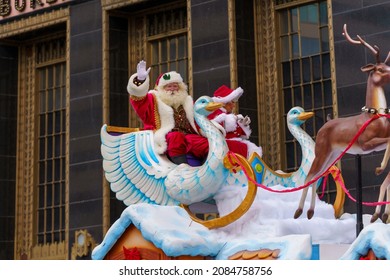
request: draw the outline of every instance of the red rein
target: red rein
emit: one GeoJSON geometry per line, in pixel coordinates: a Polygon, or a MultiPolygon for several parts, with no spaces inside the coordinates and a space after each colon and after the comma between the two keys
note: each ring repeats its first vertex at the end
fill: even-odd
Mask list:
{"type": "MultiPolygon", "coordinates": [[[[343,157],[356,141],[370,123],[380,117],[390,118],[390,114],[375,114],[372,118],[365,122],[358,132],[351,141],[346,148],[323,173],[318,176],[305,184],[305,185],[294,188],[288,188],[281,190],[277,190],[270,188],[255,181],[251,178],[243,167],[234,153],[228,151],[228,157],[231,164],[232,162],[231,157],[233,157],[241,168],[248,179],[249,180],[256,185],[268,191],[279,193],[294,192],[305,188],[309,186],[317,181],[321,178],[324,177],[322,184],[322,194],[320,198],[323,196],[327,180],[327,176],[332,172],[335,182],[339,184],[347,195],[352,201],[356,202],[356,199],[353,198],[345,186],[344,182],[341,177],[340,170],[333,172],[330,169],[343,157]]],[[[362,202],[363,205],[369,206],[373,206],[389,204],[390,202],[362,202]]]]}

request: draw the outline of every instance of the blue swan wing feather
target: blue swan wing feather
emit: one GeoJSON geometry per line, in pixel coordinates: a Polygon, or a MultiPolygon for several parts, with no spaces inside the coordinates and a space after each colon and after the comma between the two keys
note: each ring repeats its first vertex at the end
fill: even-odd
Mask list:
{"type": "Polygon", "coordinates": [[[163,205],[177,205],[180,203],[168,195],[163,182],[165,178],[175,165],[167,160],[156,154],[153,148],[153,135],[152,131],[145,131],[123,134],[118,136],[114,136],[107,133],[106,125],[103,125],[101,132],[101,153],[103,157],[103,168],[105,172],[105,176],[110,185],[111,190],[116,193],[116,197],[127,205],[144,202],[147,203],[163,205]]]}

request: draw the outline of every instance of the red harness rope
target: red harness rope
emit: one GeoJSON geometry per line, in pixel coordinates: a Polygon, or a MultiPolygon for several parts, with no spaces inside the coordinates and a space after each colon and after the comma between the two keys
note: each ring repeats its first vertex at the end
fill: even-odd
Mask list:
{"type": "MultiPolygon", "coordinates": [[[[295,188],[291,188],[280,190],[275,190],[257,182],[249,176],[243,167],[234,153],[229,151],[228,154],[228,158],[231,164],[234,164],[230,157],[233,157],[243,171],[248,180],[249,180],[256,185],[268,191],[279,193],[294,192],[305,188],[309,186],[317,181],[321,178],[324,177],[322,185],[322,194],[320,198],[323,196],[327,180],[327,176],[330,172],[330,168],[336,164],[347,152],[352,146],[370,123],[380,117],[390,118],[390,114],[376,114],[364,123],[357,133],[345,149],[333,162],[324,172],[310,181],[303,185],[295,188]]],[[[343,181],[340,177],[340,171],[339,169],[333,179],[340,185],[349,198],[356,203],[356,200],[350,194],[345,185],[343,181]]],[[[372,206],[389,204],[390,202],[363,202],[362,205],[372,206]]]]}

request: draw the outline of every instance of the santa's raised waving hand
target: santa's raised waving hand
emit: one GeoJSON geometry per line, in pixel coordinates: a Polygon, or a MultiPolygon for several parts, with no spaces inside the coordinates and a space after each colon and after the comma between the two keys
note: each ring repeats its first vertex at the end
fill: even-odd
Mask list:
{"type": "Polygon", "coordinates": [[[138,80],[143,81],[147,78],[151,69],[150,66],[147,70],[146,67],[146,61],[142,60],[137,64],[137,76],[138,80]]]}
{"type": "Polygon", "coordinates": [[[149,90],[149,73],[151,69],[150,66],[147,70],[146,65],[146,61],[142,60],[137,64],[137,70],[129,79],[127,87],[127,90],[130,95],[134,97],[142,97],[146,95],[149,90]]]}

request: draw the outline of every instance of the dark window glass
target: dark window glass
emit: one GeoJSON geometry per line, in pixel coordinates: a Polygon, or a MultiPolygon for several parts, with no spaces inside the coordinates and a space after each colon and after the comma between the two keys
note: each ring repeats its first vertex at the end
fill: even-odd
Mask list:
{"type": "Polygon", "coordinates": [[[287,88],[283,90],[284,96],[284,105],[286,112],[285,111],[286,115],[289,109],[290,110],[293,106],[293,104],[291,90],[290,88],[287,88]],[[287,107],[288,109],[287,111],[287,109],[287,107]]]}
{"type": "Polygon", "coordinates": [[[322,55],[322,71],[323,79],[329,79],[331,77],[330,54],[328,53],[326,53],[322,55]]]}
{"type": "Polygon", "coordinates": [[[302,83],[301,82],[301,73],[300,60],[297,59],[292,62],[293,78],[293,83],[294,85],[302,83]]]}
{"type": "Polygon", "coordinates": [[[290,86],[291,84],[291,73],[290,62],[285,62],[282,64],[283,78],[283,87],[290,86]]]}
{"type": "Polygon", "coordinates": [[[309,83],[308,85],[304,85],[303,88],[304,100],[304,104],[303,108],[306,110],[312,110],[312,93],[311,86],[309,83]]]}
{"type": "Polygon", "coordinates": [[[311,81],[311,69],[310,58],[303,58],[302,61],[302,73],[303,83],[307,83],[311,81]]]}
{"type": "MultiPolygon", "coordinates": [[[[280,60],[281,65],[283,104],[285,107],[283,111],[285,115],[294,106],[301,106],[307,111],[311,111],[315,110],[316,117],[306,121],[303,127],[310,136],[315,137],[318,130],[323,124],[327,114],[333,112],[331,73],[331,67],[329,49],[329,37],[328,24],[327,1],[320,1],[315,3],[301,4],[286,8],[280,7],[278,11],[279,32],[280,60]]],[[[291,142],[291,134],[286,130],[286,138],[285,140],[287,169],[291,171],[297,169],[300,162],[301,153],[296,151],[291,142]]],[[[278,0],[276,5],[292,2],[288,0],[278,0]]]]}
{"type": "Polygon", "coordinates": [[[328,80],[324,82],[324,105],[327,106],[332,106],[332,87],[331,82],[332,81],[328,80]]]}
{"type": "Polygon", "coordinates": [[[299,85],[298,87],[294,87],[293,89],[294,97],[294,106],[298,106],[303,107],[302,100],[301,88],[299,85]]]}

